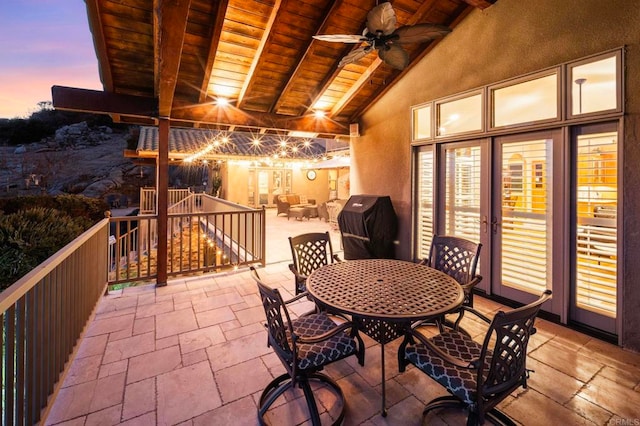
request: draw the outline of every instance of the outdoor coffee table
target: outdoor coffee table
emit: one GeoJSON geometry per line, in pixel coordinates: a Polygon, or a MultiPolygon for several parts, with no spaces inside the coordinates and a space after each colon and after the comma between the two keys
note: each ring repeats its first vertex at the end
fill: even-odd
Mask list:
{"type": "Polygon", "coordinates": [[[438,270],[416,263],[387,259],[368,259],[364,260],[352,260],[330,264],[322,267],[311,273],[307,280],[307,290],[318,305],[325,306],[331,311],[350,315],[360,330],[381,344],[382,374],[382,416],[386,416],[385,389],[384,345],[389,342],[403,335],[412,322],[436,317],[455,310],[462,304],[464,297],[462,288],[453,278],[438,270]]]}
{"type": "Polygon", "coordinates": [[[310,212],[308,208],[306,207],[291,207],[289,209],[287,218],[294,218],[297,220],[303,220],[306,216],[307,220],[308,220],[310,216],[310,212]]]}

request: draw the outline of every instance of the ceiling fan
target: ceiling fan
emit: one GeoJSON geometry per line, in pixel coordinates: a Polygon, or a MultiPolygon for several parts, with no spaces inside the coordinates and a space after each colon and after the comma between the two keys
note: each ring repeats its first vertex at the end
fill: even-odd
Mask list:
{"type": "Polygon", "coordinates": [[[451,31],[447,26],[426,23],[403,26],[396,29],[397,21],[395,12],[389,2],[385,2],[376,6],[368,12],[367,23],[362,35],[337,34],[333,35],[316,35],[312,38],[323,41],[349,43],[364,43],[364,45],[352,51],[340,61],[339,67],[356,62],[365,56],[374,49],[378,51],[378,55],[383,62],[394,68],[401,70],[409,64],[409,55],[401,46],[402,44],[415,43],[421,43],[445,35],[451,31]]]}

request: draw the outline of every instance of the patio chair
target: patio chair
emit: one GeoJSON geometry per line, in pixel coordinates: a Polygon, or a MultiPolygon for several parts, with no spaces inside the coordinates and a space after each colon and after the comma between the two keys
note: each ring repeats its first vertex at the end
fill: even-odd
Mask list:
{"type": "MultiPolygon", "coordinates": [[[[481,275],[476,274],[477,265],[482,244],[473,242],[463,238],[452,236],[442,236],[434,235],[430,247],[429,257],[422,260],[421,263],[441,271],[447,274],[453,278],[462,286],[464,293],[464,297],[463,306],[473,309],[473,289],[482,279],[481,275]]],[[[458,328],[465,311],[463,308],[458,311],[458,317],[453,324],[454,328],[458,328]]],[[[478,315],[483,315],[478,312],[474,312],[478,315]]]]}
{"type": "Polygon", "coordinates": [[[466,407],[469,412],[466,425],[482,425],[487,417],[497,425],[515,425],[510,418],[495,407],[509,395],[521,386],[526,389],[529,371],[526,367],[527,346],[531,335],[535,333],[534,322],[542,304],[551,297],[551,290],[546,290],[538,300],[526,306],[505,312],[499,311],[490,323],[482,345],[461,331],[449,328],[433,337],[429,338],[419,332],[420,328],[412,328],[407,333],[398,353],[399,369],[402,373],[408,364],[412,364],[443,386],[452,395],[442,396],[434,399],[427,404],[423,412],[423,417],[432,410],[451,406],[466,407]]]}
{"type": "Polygon", "coordinates": [[[346,406],[342,390],[334,380],[320,372],[326,365],[355,354],[360,365],[364,365],[364,344],[356,329],[351,322],[345,320],[338,324],[325,313],[312,313],[292,320],[286,305],[307,295],[302,293],[287,301],[283,301],[280,292],[265,285],[261,280],[255,268],[250,266],[252,277],[257,284],[266,316],[266,325],[268,336],[268,345],[273,349],[287,371],[269,383],[262,393],[259,402],[259,423],[264,424],[264,416],[271,406],[284,392],[299,386],[303,391],[313,426],[320,425],[320,418],[310,381],[320,382],[332,389],[342,407],[334,424],[341,424],[343,419],[346,406]]]}
{"type": "Polygon", "coordinates": [[[293,263],[288,265],[295,278],[295,293],[296,295],[306,291],[306,279],[311,273],[322,266],[342,260],[336,255],[334,255],[329,232],[322,233],[307,233],[292,237],[288,237],[292,254],[293,263]]]}

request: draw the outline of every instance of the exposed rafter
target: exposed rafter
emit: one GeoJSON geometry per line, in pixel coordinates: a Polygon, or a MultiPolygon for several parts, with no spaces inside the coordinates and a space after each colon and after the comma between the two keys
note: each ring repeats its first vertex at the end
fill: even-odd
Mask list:
{"type": "Polygon", "coordinates": [[[267,43],[268,38],[281,5],[281,0],[275,0],[269,19],[252,63],[237,100],[238,107],[242,108],[244,104],[244,98],[251,83],[261,55],[267,43]]]}
{"type": "Polygon", "coordinates": [[[160,2],[159,17],[160,36],[158,52],[159,52],[159,58],[157,62],[159,63],[159,78],[157,91],[159,102],[159,113],[160,117],[171,117],[172,113],[172,108],[177,80],[176,76],[180,66],[181,53],[183,48],[188,13],[189,13],[190,0],[165,0],[160,2]]]}

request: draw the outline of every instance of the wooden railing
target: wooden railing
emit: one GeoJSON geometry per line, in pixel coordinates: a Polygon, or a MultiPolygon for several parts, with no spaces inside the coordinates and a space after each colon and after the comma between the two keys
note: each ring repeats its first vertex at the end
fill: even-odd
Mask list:
{"type": "Polygon", "coordinates": [[[108,220],[104,219],[84,233],[0,294],[0,363],[2,367],[2,395],[0,399],[1,425],[35,425],[42,417],[46,417],[48,399],[60,386],[61,376],[98,301],[105,290],[107,281],[107,242],[109,235],[108,220]]]}
{"type": "MultiPolygon", "coordinates": [[[[252,209],[203,194],[192,194],[169,208],[170,213],[168,217],[168,276],[173,276],[232,268],[247,264],[266,262],[265,251],[266,242],[265,211],[261,209],[252,209]],[[192,209],[188,214],[183,212],[192,209]]],[[[157,253],[157,216],[153,215],[133,216],[111,218],[111,230],[109,250],[109,285],[115,284],[151,280],[157,277],[156,257],[157,253]]]]}

